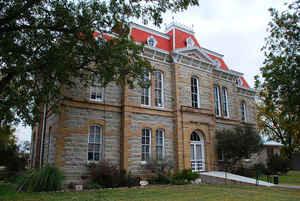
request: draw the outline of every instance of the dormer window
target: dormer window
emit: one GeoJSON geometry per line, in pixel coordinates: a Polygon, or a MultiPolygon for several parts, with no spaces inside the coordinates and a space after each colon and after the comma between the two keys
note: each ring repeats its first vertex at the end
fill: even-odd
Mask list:
{"type": "Polygon", "coordinates": [[[156,39],[152,36],[151,36],[147,38],[147,44],[152,47],[156,47],[157,43],[156,39]]]}
{"type": "Polygon", "coordinates": [[[236,84],[239,86],[242,86],[242,82],[241,78],[239,78],[236,80],[236,84]]]}
{"type": "Polygon", "coordinates": [[[195,43],[193,39],[190,37],[186,39],[187,48],[191,48],[194,47],[195,43]]]}
{"type": "Polygon", "coordinates": [[[217,68],[220,68],[221,64],[219,60],[216,59],[215,61],[217,68]]]}

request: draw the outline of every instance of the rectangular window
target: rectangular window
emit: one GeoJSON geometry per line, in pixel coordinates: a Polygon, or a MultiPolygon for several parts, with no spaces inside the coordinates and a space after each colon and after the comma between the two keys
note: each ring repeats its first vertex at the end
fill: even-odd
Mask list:
{"type": "Polygon", "coordinates": [[[216,85],[214,85],[214,98],[215,112],[217,116],[221,116],[220,103],[220,94],[219,96],[220,90],[220,86],[216,85]]]}
{"type": "Polygon", "coordinates": [[[155,90],[155,106],[159,107],[163,107],[163,73],[159,71],[155,71],[154,74],[155,90]]]}
{"type": "MultiPolygon", "coordinates": [[[[141,103],[143,105],[150,106],[151,104],[151,88],[150,86],[147,88],[142,88],[141,103]]],[[[151,76],[150,72],[146,75],[148,76],[145,76],[144,80],[147,81],[151,80],[151,76]]]]}
{"type": "Polygon", "coordinates": [[[225,117],[229,117],[228,101],[227,90],[227,88],[223,87],[222,88],[222,96],[223,110],[223,114],[225,117]]]}
{"type": "Polygon", "coordinates": [[[102,135],[102,127],[97,125],[92,125],[94,126],[90,126],[89,130],[88,143],[88,161],[99,161],[100,159],[101,153],[102,135]]]}
{"type": "Polygon", "coordinates": [[[156,132],[156,159],[158,160],[162,160],[165,158],[165,154],[164,137],[164,130],[162,129],[157,129],[156,132]]]}
{"type": "Polygon", "coordinates": [[[191,80],[191,87],[192,103],[192,107],[197,108],[201,107],[200,106],[199,96],[199,92],[198,79],[194,77],[192,77],[191,80]]]}
{"type": "Polygon", "coordinates": [[[241,109],[242,121],[247,121],[247,114],[246,105],[244,101],[241,103],[241,109]]]}
{"type": "Polygon", "coordinates": [[[148,128],[143,128],[142,131],[142,161],[146,161],[150,159],[151,157],[151,130],[148,128]]]}
{"type": "Polygon", "coordinates": [[[218,161],[224,161],[224,152],[222,151],[218,151],[218,161]]]}
{"type": "Polygon", "coordinates": [[[101,86],[100,81],[100,76],[94,76],[92,82],[92,84],[90,90],[90,99],[94,101],[103,101],[104,95],[104,88],[101,86]]]}

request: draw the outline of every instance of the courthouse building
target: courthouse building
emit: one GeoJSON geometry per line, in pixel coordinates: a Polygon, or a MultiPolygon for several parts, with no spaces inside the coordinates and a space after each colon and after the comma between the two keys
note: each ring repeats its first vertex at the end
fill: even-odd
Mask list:
{"type": "Polygon", "coordinates": [[[173,161],[176,169],[184,169],[191,168],[197,172],[202,171],[215,170],[222,156],[216,152],[215,134],[217,130],[228,129],[238,125],[256,126],[254,97],[256,91],[250,88],[240,72],[230,70],[223,60],[223,55],[203,47],[197,42],[193,30],[185,26],[172,22],[163,33],[137,24],[130,24],[130,34],[137,43],[145,43],[143,56],[150,61],[155,70],[145,78],[151,80],[152,85],[148,88],[137,87],[133,89],[126,86],[118,86],[113,83],[104,88],[96,82],[87,88],[79,84],[75,87],[65,90],[65,98],[62,102],[61,113],[47,112],[46,123],[42,122],[32,130],[31,162],[33,167],[45,163],[55,164],[61,168],[68,182],[80,182],[83,176],[88,176],[88,163],[103,160],[109,161],[130,172],[137,175],[145,174],[144,165],[148,159],[160,159],[173,161]],[[42,135],[43,125],[47,131],[42,135]]]}

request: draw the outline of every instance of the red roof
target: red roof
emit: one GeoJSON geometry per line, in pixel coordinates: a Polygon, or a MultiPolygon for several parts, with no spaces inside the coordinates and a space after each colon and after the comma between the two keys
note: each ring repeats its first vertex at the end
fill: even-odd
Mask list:
{"type": "Polygon", "coordinates": [[[144,31],[134,28],[133,27],[131,33],[133,38],[138,42],[142,42],[146,43],[147,39],[149,36],[153,36],[156,40],[157,41],[157,45],[156,47],[163,50],[170,51],[171,51],[171,47],[170,40],[167,39],[150,33],[148,33],[144,31]]]}
{"type": "Polygon", "coordinates": [[[244,78],[245,77],[241,77],[242,82],[242,86],[245,87],[250,88],[248,84],[244,78]]]}
{"type": "Polygon", "coordinates": [[[192,38],[195,43],[195,46],[200,47],[200,46],[194,36],[190,34],[177,29],[175,29],[175,48],[186,48],[186,39],[190,37],[192,38]]]}
{"type": "MultiPolygon", "coordinates": [[[[135,27],[132,27],[131,31],[131,35],[134,39],[134,40],[138,42],[142,42],[146,43],[147,42],[147,38],[151,36],[155,38],[157,42],[157,43],[156,47],[162,50],[164,50],[170,52],[173,50],[173,29],[171,29],[168,33],[164,34],[165,33],[158,34],[146,32],[147,28],[146,28],[142,30],[135,27]],[[170,39],[166,39],[169,35],[170,39]],[[167,37],[162,37],[164,35],[167,37]]],[[[195,44],[195,46],[200,48],[200,46],[194,35],[175,28],[175,47],[176,49],[185,48],[187,47],[186,43],[186,39],[190,37],[192,38],[195,44]]],[[[208,53],[207,54],[210,58],[214,60],[218,60],[220,63],[220,68],[224,70],[229,70],[228,66],[227,66],[222,58],[208,53]]],[[[242,82],[242,86],[249,88],[248,84],[242,76],[241,78],[242,82]]],[[[106,35],[102,35],[107,40],[113,38],[111,37],[106,35]]],[[[93,37],[96,37],[102,34],[100,34],[95,32],[93,37]]],[[[197,56],[193,54],[192,54],[189,55],[195,57],[197,56]]]]}
{"type": "Polygon", "coordinates": [[[207,53],[210,58],[214,60],[218,60],[219,61],[221,65],[220,64],[220,68],[225,70],[229,70],[229,69],[225,63],[222,58],[218,57],[215,56],[207,53]]]}

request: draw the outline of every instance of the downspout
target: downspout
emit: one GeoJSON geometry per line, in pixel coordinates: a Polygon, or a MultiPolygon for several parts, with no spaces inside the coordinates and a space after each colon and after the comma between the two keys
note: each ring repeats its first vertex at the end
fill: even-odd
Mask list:
{"type": "Polygon", "coordinates": [[[40,156],[40,167],[42,167],[43,163],[44,146],[44,138],[46,130],[46,120],[47,106],[45,103],[44,105],[43,118],[42,133],[41,143],[40,156]]]}

